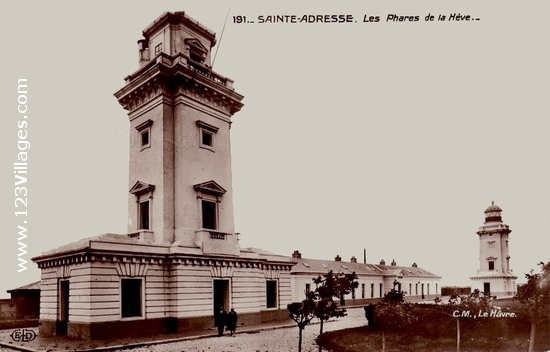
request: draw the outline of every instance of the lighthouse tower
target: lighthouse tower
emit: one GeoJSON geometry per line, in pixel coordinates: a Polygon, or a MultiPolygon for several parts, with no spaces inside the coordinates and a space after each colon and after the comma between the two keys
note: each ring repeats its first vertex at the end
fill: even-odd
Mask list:
{"type": "Polygon", "coordinates": [[[125,78],[125,85],[114,95],[127,112],[129,120],[129,177],[128,196],[128,234],[102,234],[65,245],[33,258],[41,270],[40,334],[44,336],[65,336],[87,339],[122,338],[174,332],[204,331],[214,325],[214,315],[221,307],[226,310],[233,308],[239,312],[239,323],[255,325],[265,321],[288,319],[287,305],[292,302],[290,271],[294,264],[287,256],[276,255],[259,249],[241,248],[234,228],[230,136],[233,115],[241,109],[243,96],[235,91],[232,80],[215,72],[212,67],[212,49],[216,42],[215,33],[182,11],[163,13],[142,31],[143,38],[138,41],[139,68],[125,78]]]}
{"type": "Polygon", "coordinates": [[[479,245],[479,269],[475,275],[471,277],[473,289],[478,289],[493,296],[502,297],[509,297],[515,295],[515,281],[518,277],[512,274],[510,267],[509,242],[509,235],[511,232],[508,225],[503,223],[501,215],[502,209],[493,202],[485,211],[485,222],[477,231],[480,240],[479,245]]]}
{"type": "Polygon", "coordinates": [[[216,43],[215,34],[183,12],[165,13],[143,31],[144,38],[138,41],[140,70],[126,77],[126,85],[115,94],[122,106],[127,110],[130,122],[129,209],[129,232],[145,242],[175,245],[193,252],[192,248],[201,248],[203,254],[241,255],[234,230],[233,215],[230,139],[231,118],[243,105],[240,101],[244,97],[234,91],[232,80],[216,73],[212,69],[211,49],[216,43]]]}

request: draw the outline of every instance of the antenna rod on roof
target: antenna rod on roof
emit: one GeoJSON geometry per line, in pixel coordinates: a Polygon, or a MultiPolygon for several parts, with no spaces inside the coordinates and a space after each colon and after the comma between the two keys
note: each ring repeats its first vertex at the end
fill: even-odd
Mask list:
{"type": "Polygon", "coordinates": [[[215,52],[211,67],[212,70],[213,68],[218,51],[221,45],[222,40],[224,32],[225,27],[226,25],[230,10],[230,8],[229,8],[227,13],[223,28],[222,27],[222,31],[220,35],[220,40],[216,49],[216,52],[215,52]]]}

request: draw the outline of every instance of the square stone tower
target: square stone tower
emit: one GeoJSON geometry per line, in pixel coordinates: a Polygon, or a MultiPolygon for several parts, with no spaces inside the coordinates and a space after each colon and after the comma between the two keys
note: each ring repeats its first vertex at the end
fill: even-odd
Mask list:
{"type": "Polygon", "coordinates": [[[239,311],[239,322],[249,324],[288,319],[287,304],[291,302],[291,269],[294,264],[289,257],[254,249],[241,249],[234,231],[230,142],[231,117],[242,107],[243,96],[233,90],[233,81],[214,72],[211,66],[211,49],[215,43],[215,34],[183,12],[163,13],[143,31],[143,39],[139,40],[139,68],[125,79],[125,86],[114,94],[128,114],[130,122],[129,201],[129,234],[105,234],[68,244],[33,258],[41,270],[40,334],[44,336],[67,336],[87,339],[128,337],[171,332],[205,331],[214,325],[213,314],[221,308],[239,311]]]}
{"type": "Polygon", "coordinates": [[[130,122],[129,209],[129,232],[134,232],[135,236],[147,242],[175,244],[182,247],[202,247],[203,253],[238,254],[237,240],[234,232],[230,143],[231,116],[242,107],[242,96],[233,90],[233,81],[212,71],[211,62],[211,49],[216,43],[215,34],[183,12],[164,13],[143,31],[144,38],[138,41],[140,69],[125,78],[126,85],[115,94],[121,105],[127,110],[130,122]]]}

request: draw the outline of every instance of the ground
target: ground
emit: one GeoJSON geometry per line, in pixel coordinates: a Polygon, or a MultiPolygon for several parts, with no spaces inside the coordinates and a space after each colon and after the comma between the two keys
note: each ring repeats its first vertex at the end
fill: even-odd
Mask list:
{"type": "MultiPolygon", "coordinates": [[[[153,352],[201,352],[214,351],[235,352],[239,351],[282,352],[298,351],[298,329],[295,323],[290,320],[282,324],[265,324],[260,326],[238,327],[236,335],[232,337],[227,334],[218,338],[214,329],[206,334],[198,336],[181,337],[180,340],[159,344],[146,345],[130,349],[126,345],[137,341],[130,340],[82,341],[63,338],[51,339],[43,339],[39,338],[23,345],[30,350],[51,351],[97,350],[101,346],[112,346],[112,351],[153,352]]],[[[324,331],[331,331],[361,326],[366,324],[363,308],[350,308],[348,312],[348,316],[325,323],[324,331]]],[[[318,347],[315,341],[319,332],[319,324],[307,325],[303,333],[302,352],[309,352],[318,351],[318,347]]],[[[14,345],[10,337],[11,330],[1,330],[0,335],[0,341],[5,346],[14,345]]]]}

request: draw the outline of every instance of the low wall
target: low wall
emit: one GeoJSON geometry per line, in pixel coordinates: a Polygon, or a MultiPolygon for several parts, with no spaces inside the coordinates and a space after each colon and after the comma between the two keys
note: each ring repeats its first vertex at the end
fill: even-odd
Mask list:
{"type": "Polygon", "coordinates": [[[0,320],[0,329],[13,329],[22,328],[35,327],[39,326],[39,320],[37,319],[29,319],[21,320],[23,319],[19,320],[0,320]]]}
{"type": "MultiPolygon", "coordinates": [[[[167,334],[190,334],[200,332],[206,333],[215,331],[213,315],[206,317],[179,318],[169,318],[128,320],[124,320],[108,322],[86,323],[68,322],[67,331],[67,336],[80,339],[111,339],[152,335],[167,334]]],[[[255,313],[248,313],[238,314],[238,322],[237,329],[244,327],[249,327],[273,321],[279,321],[290,320],[287,309],[282,310],[266,310],[255,313]]],[[[40,320],[39,334],[43,336],[54,336],[59,335],[56,321],[40,320]]]]}

